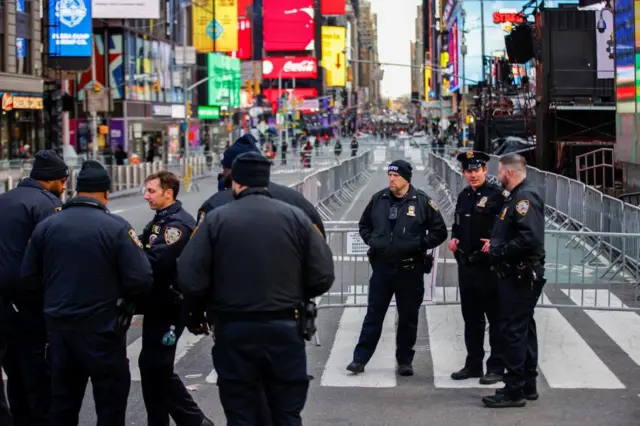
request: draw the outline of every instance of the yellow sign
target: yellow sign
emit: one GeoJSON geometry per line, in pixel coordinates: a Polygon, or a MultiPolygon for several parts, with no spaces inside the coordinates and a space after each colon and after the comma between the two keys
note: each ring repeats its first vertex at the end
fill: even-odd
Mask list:
{"type": "Polygon", "coordinates": [[[344,87],[346,84],[346,70],[347,68],[345,50],[346,46],[346,27],[322,26],[322,65],[326,71],[326,78],[327,86],[332,87],[344,87]]]}
{"type": "Polygon", "coordinates": [[[430,101],[429,94],[431,90],[432,85],[431,84],[432,75],[432,71],[430,67],[425,66],[424,71],[424,85],[425,101],[430,101]]]}
{"type": "Polygon", "coordinates": [[[2,97],[2,110],[6,112],[14,109],[27,110],[43,110],[43,99],[40,97],[34,97],[14,96],[7,92],[5,92],[2,97]]]}
{"type": "Polygon", "coordinates": [[[196,50],[200,52],[232,52],[238,50],[238,25],[237,0],[196,0],[193,5],[193,43],[196,50]]]}

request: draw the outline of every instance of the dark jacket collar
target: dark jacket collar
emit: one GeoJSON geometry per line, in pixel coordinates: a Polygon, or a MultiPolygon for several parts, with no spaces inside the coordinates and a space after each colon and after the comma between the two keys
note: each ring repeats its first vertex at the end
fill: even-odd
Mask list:
{"type": "MultiPolygon", "coordinates": [[[[405,195],[402,199],[403,201],[406,200],[414,198],[417,196],[417,192],[416,188],[412,185],[410,183],[409,189],[405,195]]],[[[388,198],[395,197],[389,188],[387,188],[387,189],[383,194],[383,198],[388,198]]]]}
{"type": "Polygon", "coordinates": [[[74,207],[92,207],[100,209],[104,211],[109,212],[106,206],[95,199],[90,197],[80,196],[76,196],[64,204],[63,209],[74,207]]]}
{"type": "Polygon", "coordinates": [[[19,182],[18,187],[26,187],[33,188],[41,190],[46,190],[39,182],[31,178],[28,177],[23,179],[23,180],[19,182]]]}
{"type": "Polygon", "coordinates": [[[157,219],[163,218],[171,215],[174,214],[182,208],[182,204],[180,200],[175,200],[173,204],[172,204],[168,207],[162,210],[157,211],[155,215],[157,219]]]}
{"type": "Polygon", "coordinates": [[[237,200],[247,196],[256,195],[261,195],[266,196],[271,198],[272,196],[267,189],[263,188],[248,188],[243,191],[237,196],[237,200]]]}

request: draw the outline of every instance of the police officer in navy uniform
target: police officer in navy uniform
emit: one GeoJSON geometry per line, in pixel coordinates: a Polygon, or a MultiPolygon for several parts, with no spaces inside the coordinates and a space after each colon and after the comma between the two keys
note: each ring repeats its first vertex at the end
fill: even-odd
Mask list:
{"type": "Polygon", "coordinates": [[[484,251],[489,253],[491,264],[498,277],[498,290],[500,313],[500,325],[506,371],[504,378],[505,388],[497,390],[495,395],[484,397],[483,402],[488,408],[523,407],[527,400],[537,400],[538,396],[536,383],[538,348],[534,310],[545,283],[544,272],[545,253],[544,242],[545,219],[544,214],[544,201],[533,184],[526,177],[526,160],[518,154],[509,154],[500,158],[498,177],[506,189],[510,192],[497,218],[490,241],[486,241],[484,251]]]}
{"type": "Polygon", "coordinates": [[[126,349],[126,335],[133,313],[131,303],[143,299],[151,289],[153,277],[151,268],[140,241],[129,223],[120,217],[110,213],[106,206],[111,185],[107,171],[97,161],[85,161],[77,178],[77,196],[66,203],[61,211],[38,224],[29,242],[22,266],[22,283],[20,292],[31,296],[43,305],[49,346],[52,383],[52,398],[48,425],[77,425],[88,379],[92,384],[98,426],[124,426],[127,402],[130,386],[130,375],[126,349]]]}
{"type": "Polygon", "coordinates": [[[411,185],[412,166],[406,160],[396,160],[388,166],[389,187],[374,194],[364,211],[359,223],[361,237],[370,248],[369,257],[373,272],[369,283],[368,306],[359,340],[354,352],[353,360],[346,369],[356,374],[361,373],[372,356],[381,336],[383,321],[392,298],[395,294],[399,318],[396,343],[397,374],[404,376],[413,376],[414,346],[416,342],[419,310],[424,297],[424,274],[432,265],[433,260],[426,255],[427,251],[439,246],[447,237],[446,225],[436,205],[427,194],[411,185]]]}
{"type": "Polygon", "coordinates": [[[251,134],[246,133],[235,141],[234,143],[225,149],[221,159],[222,172],[218,176],[218,190],[221,191],[231,188],[231,178],[230,173],[233,162],[238,155],[247,152],[260,152],[257,146],[257,140],[251,134]]]}
{"type": "Polygon", "coordinates": [[[210,212],[198,226],[178,262],[179,283],[188,304],[207,298],[209,319],[214,325],[213,362],[218,375],[218,389],[229,426],[262,426],[265,420],[257,416],[259,400],[255,395],[263,388],[268,402],[271,421],[278,426],[302,426],[301,413],[306,401],[309,383],[303,334],[299,323],[303,301],[323,295],[331,286],[335,277],[332,254],[325,240],[301,210],[271,197],[269,190],[270,162],[259,153],[247,153],[237,157],[231,171],[235,201],[210,212]]]}
{"type": "MultiPolygon", "coordinates": [[[[197,220],[199,224],[207,213],[232,201],[234,198],[231,188],[231,178],[229,173],[231,165],[237,156],[247,152],[259,152],[255,145],[240,138],[224,152],[222,162],[225,177],[224,184],[220,186],[220,191],[215,194],[204,202],[198,211],[197,220]]],[[[299,192],[289,187],[272,182],[269,182],[267,188],[270,194],[273,198],[295,206],[303,210],[324,236],[325,234],[325,229],[320,215],[313,205],[299,192]]]]}
{"type": "Polygon", "coordinates": [[[500,341],[497,283],[495,274],[490,269],[488,254],[482,252],[485,240],[490,238],[495,220],[502,207],[504,198],[502,189],[486,180],[487,170],[486,163],[490,160],[490,156],[482,152],[468,151],[458,155],[457,160],[461,162],[463,174],[469,185],[458,195],[449,248],[453,252],[458,264],[458,272],[462,314],[465,325],[464,337],[467,355],[463,368],[451,374],[453,380],[463,380],[471,378],[480,378],[480,384],[493,384],[501,381],[504,371],[500,341]],[[486,325],[485,314],[489,324],[489,337],[491,353],[487,361],[486,374],[483,375],[484,343],[486,325]]]}
{"type": "MultiPolygon", "coordinates": [[[[36,225],[60,209],[62,204],[59,197],[64,192],[69,169],[62,159],[51,149],[36,153],[29,179],[22,180],[15,189],[0,195],[0,209],[2,216],[0,223],[0,364],[5,370],[8,378],[7,391],[12,415],[16,426],[38,426],[45,425],[50,402],[50,376],[45,358],[46,346],[46,334],[41,305],[36,301],[18,298],[14,291],[20,286],[20,270],[27,244],[36,225]]],[[[0,394],[5,394],[0,376],[0,394]]],[[[0,412],[6,412],[6,408],[0,407],[0,412]]]]}
{"type": "Polygon", "coordinates": [[[145,228],[141,239],[153,271],[154,279],[153,289],[140,311],[144,316],[142,340],[142,348],[139,359],[142,390],[148,418],[148,426],[168,426],[170,416],[178,426],[214,425],[202,412],[189,393],[184,384],[174,370],[176,343],[184,331],[186,318],[183,308],[182,297],[177,282],[176,261],[187,243],[195,226],[195,219],[182,206],[182,202],[176,199],[180,188],[180,179],[169,171],[160,171],[147,177],[144,198],[149,204],[150,208],[156,212],[154,217],[145,228]]]}

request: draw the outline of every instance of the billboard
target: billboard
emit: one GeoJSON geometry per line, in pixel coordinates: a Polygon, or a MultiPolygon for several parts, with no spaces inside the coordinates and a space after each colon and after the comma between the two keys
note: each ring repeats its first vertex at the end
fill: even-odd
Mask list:
{"type": "Polygon", "coordinates": [[[207,96],[207,102],[208,106],[226,106],[232,108],[240,107],[240,92],[242,83],[241,79],[242,75],[241,64],[241,60],[224,55],[209,53],[207,56],[207,76],[209,79],[207,82],[208,89],[207,96]]]}
{"type": "Polygon", "coordinates": [[[270,57],[264,59],[262,63],[263,69],[262,75],[264,79],[291,79],[295,78],[302,79],[313,79],[317,78],[317,60],[313,57],[270,57]]]}
{"type": "Polygon", "coordinates": [[[50,0],[48,11],[48,24],[49,32],[48,36],[49,48],[49,56],[54,57],[91,57],[92,53],[92,23],[91,0],[50,0]]]}
{"type": "Polygon", "coordinates": [[[306,99],[318,97],[318,93],[317,89],[311,88],[297,88],[295,89],[264,89],[262,93],[264,95],[265,99],[272,103],[272,108],[274,113],[276,112],[278,104],[278,98],[281,96],[285,96],[289,101],[294,97],[299,101],[306,99]]]}
{"type": "Polygon", "coordinates": [[[238,50],[238,19],[237,0],[201,0],[193,4],[192,22],[193,38],[193,45],[197,51],[206,52],[232,52],[238,50]]]}
{"type": "Polygon", "coordinates": [[[160,0],[137,0],[133,2],[130,0],[85,0],[92,1],[93,9],[93,18],[112,19],[160,19],[160,0]]]}
{"type": "Polygon", "coordinates": [[[314,4],[313,0],[263,0],[263,45],[265,51],[297,51],[312,50],[314,46],[314,4]]]}
{"type": "Polygon", "coordinates": [[[449,33],[448,41],[449,43],[449,71],[451,75],[450,80],[450,91],[456,91],[458,88],[460,83],[459,48],[459,37],[458,18],[456,18],[449,33]]]}
{"type": "Polygon", "coordinates": [[[634,15],[633,0],[615,0],[616,13],[614,18],[615,26],[616,86],[616,108],[618,113],[635,113],[635,74],[634,33],[634,15]]]}
{"type": "Polygon", "coordinates": [[[321,0],[321,15],[345,15],[345,0],[321,0]]]}
{"type": "Polygon", "coordinates": [[[252,34],[251,19],[247,18],[238,18],[238,48],[236,51],[228,52],[229,56],[240,59],[252,59],[252,34]]]}
{"type": "Polygon", "coordinates": [[[321,30],[322,40],[322,65],[326,72],[326,84],[330,87],[344,87],[346,84],[346,70],[347,66],[345,53],[346,45],[346,28],[334,26],[322,26],[321,30]]]}

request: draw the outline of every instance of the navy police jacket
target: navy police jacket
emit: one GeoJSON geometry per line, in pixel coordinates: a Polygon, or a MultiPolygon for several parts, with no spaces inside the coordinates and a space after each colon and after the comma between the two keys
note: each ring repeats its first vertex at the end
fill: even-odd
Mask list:
{"type": "Polygon", "coordinates": [[[143,232],[141,240],[153,271],[154,282],[151,297],[152,301],[167,301],[172,298],[171,290],[177,290],[177,259],[188,242],[195,226],[195,219],[187,211],[183,209],[181,201],[176,200],[172,205],[163,210],[157,211],[152,221],[148,223],[143,232]]]}
{"type": "Polygon", "coordinates": [[[89,197],[75,197],[64,205],[61,211],[40,223],[35,229],[27,248],[22,266],[22,286],[25,294],[35,294],[39,292],[44,295],[44,314],[48,329],[69,330],[83,329],[98,332],[113,331],[118,314],[117,301],[122,298],[135,302],[145,297],[150,291],[152,284],[152,271],[140,241],[129,223],[121,217],[111,214],[103,204],[89,197]]]}
{"type": "Polygon", "coordinates": [[[0,223],[0,294],[12,299],[12,293],[19,284],[20,278],[20,269],[28,241],[37,224],[60,209],[62,203],[59,198],[52,193],[45,190],[41,184],[31,178],[26,178],[18,184],[16,188],[0,196],[0,209],[2,216],[0,223]]]}
{"type": "MultiPolygon", "coordinates": [[[[276,183],[270,182],[267,189],[272,198],[300,208],[309,218],[322,235],[326,236],[322,219],[315,207],[299,192],[289,187],[276,183]]],[[[198,211],[198,216],[197,221],[199,225],[202,222],[207,213],[234,200],[233,192],[229,189],[218,192],[204,202],[198,211]]]]}
{"type": "Polygon", "coordinates": [[[545,256],[544,235],[545,227],[544,202],[536,188],[526,179],[514,188],[506,199],[495,223],[490,243],[490,257],[493,263],[505,262],[511,264],[528,261],[544,264],[545,256]]]}
{"type": "Polygon", "coordinates": [[[387,262],[393,263],[419,255],[440,245],[447,237],[447,230],[446,225],[436,205],[427,194],[411,185],[409,190],[404,198],[395,204],[397,208],[395,223],[392,230],[390,215],[392,192],[386,188],[374,194],[364,211],[359,222],[359,229],[362,239],[371,249],[376,260],[383,259],[387,262]]]}

